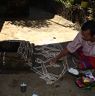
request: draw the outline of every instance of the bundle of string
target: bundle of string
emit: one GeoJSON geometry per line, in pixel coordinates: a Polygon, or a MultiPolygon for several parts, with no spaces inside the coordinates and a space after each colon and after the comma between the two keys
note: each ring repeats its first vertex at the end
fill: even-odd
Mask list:
{"type": "Polygon", "coordinates": [[[36,73],[40,75],[40,79],[41,78],[45,80],[47,84],[53,84],[54,83],[62,77],[65,73],[69,67],[68,64],[67,60],[67,56],[65,56],[63,62],[62,61],[63,68],[60,74],[57,75],[53,73],[49,73],[48,69],[46,68],[55,67],[53,68],[62,67],[58,64],[47,64],[47,62],[51,60],[53,58],[58,54],[62,51],[60,50],[63,50],[62,46],[60,44],[54,45],[51,47],[47,45],[40,48],[36,48],[35,50],[40,51],[42,52],[38,52],[34,54],[37,55],[39,55],[37,59],[36,57],[35,63],[36,62],[41,65],[37,67],[33,67],[33,69],[36,73]],[[43,55],[44,59],[43,61],[40,57],[42,57],[43,55]],[[41,70],[42,71],[39,70],[40,68],[41,70]]]}
{"type": "Polygon", "coordinates": [[[27,65],[28,64],[31,68],[32,66],[32,59],[33,55],[32,57],[33,53],[33,48],[32,44],[31,44],[27,41],[21,41],[19,47],[17,51],[17,54],[21,55],[21,59],[22,57],[25,61],[27,65]]]}

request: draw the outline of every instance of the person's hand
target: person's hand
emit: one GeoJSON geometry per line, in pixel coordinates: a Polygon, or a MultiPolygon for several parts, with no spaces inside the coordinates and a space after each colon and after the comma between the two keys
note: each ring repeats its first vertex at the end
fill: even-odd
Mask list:
{"type": "Polygon", "coordinates": [[[52,58],[48,63],[51,64],[56,64],[57,60],[56,58],[52,58]]]}

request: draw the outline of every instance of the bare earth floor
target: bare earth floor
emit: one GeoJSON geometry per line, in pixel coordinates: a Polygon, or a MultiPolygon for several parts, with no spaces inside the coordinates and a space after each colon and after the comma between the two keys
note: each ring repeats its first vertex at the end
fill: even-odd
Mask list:
{"type": "Polygon", "coordinates": [[[86,90],[80,89],[76,86],[74,82],[75,78],[68,74],[65,74],[63,78],[64,79],[59,80],[59,81],[52,85],[45,85],[47,84],[34,73],[27,73],[23,72],[22,74],[13,74],[5,75],[7,74],[0,75],[0,96],[32,96],[33,91],[37,91],[35,92],[39,95],[37,96],[95,96],[95,88],[94,88],[91,90],[86,90]],[[20,85],[23,81],[27,83],[27,91],[24,93],[23,94],[20,90],[20,85]]]}
{"type": "MultiPolygon", "coordinates": [[[[51,85],[47,85],[45,81],[40,78],[39,77],[36,73],[32,72],[28,72],[24,71],[26,72],[21,72],[17,74],[0,74],[0,96],[32,96],[33,91],[36,91],[38,95],[39,96],[95,96],[95,90],[94,86],[91,90],[86,90],[78,88],[75,83],[75,77],[67,73],[59,80],[53,84],[51,85]],[[27,84],[27,91],[24,93],[23,94],[20,90],[20,85],[23,81],[24,82],[27,84]]],[[[35,43],[35,45],[40,45],[54,43],[64,42],[73,40],[76,35],[78,32],[78,31],[74,29],[74,24],[67,20],[61,17],[62,16],[55,15],[53,18],[45,20],[24,20],[26,21],[20,20],[20,22],[16,21],[6,21],[3,26],[0,35],[0,41],[5,40],[24,40],[32,42],[30,43],[35,43]],[[16,22],[16,26],[15,24],[16,22]]],[[[41,12],[39,13],[42,14],[46,15],[49,13],[41,12]]]]}

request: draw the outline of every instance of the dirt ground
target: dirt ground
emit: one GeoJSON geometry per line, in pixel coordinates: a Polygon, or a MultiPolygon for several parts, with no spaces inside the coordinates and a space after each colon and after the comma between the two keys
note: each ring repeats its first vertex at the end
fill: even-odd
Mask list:
{"type": "MultiPolygon", "coordinates": [[[[35,44],[36,45],[42,45],[46,44],[55,43],[65,42],[73,40],[76,35],[78,32],[75,28],[73,23],[61,17],[61,16],[56,15],[52,17],[52,18],[40,20],[33,20],[27,19],[29,20],[11,21],[6,21],[3,26],[0,35],[0,41],[5,40],[25,40],[35,44]]],[[[59,80],[53,84],[51,85],[47,85],[45,81],[40,78],[39,77],[36,73],[23,71],[24,72],[9,74],[0,74],[0,96],[32,96],[33,91],[35,91],[38,95],[39,96],[95,96],[95,88],[93,88],[90,90],[86,90],[78,88],[75,83],[75,77],[67,73],[59,80]],[[20,85],[23,81],[24,82],[27,84],[27,88],[26,92],[22,93],[20,89],[20,85]]],[[[38,19],[39,15],[39,14],[44,17],[45,14],[45,16],[50,15],[50,13],[42,11],[37,9],[38,11],[34,14],[29,16],[31,17],[28,18],[34,18],[36,15],[38,19]]],[[[34,12],[33,10],[32,12],[34,12]]]]}

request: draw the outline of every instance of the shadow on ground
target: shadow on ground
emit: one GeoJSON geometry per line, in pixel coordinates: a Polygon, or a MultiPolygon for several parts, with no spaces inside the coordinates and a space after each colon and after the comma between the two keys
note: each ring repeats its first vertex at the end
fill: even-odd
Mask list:
{"type": "Polygon", "coordinates": [[[0,32],[1,32],[3,25],[5,21],[4,20],[0,20],[0,32]]]}
{"type": "Polygon", "coordinates": [[[3,25],[5,21],[10,21],[12,25],[13,24],[18,26],[27,27],[36,28],[47,27],[52,24],[48,21],[48,20],[53,18],[55,14],[47,12],[42,9],[36,8],[34,7],[29,9],[29,14],[26,16],[23,15],[18,17],[19,16],[15,17],[17,16],[14,17],[10,16],[1,18],[0,23],[0,32],[1,32],[3,25]]]}
{"type": "Polygon", "coordinates": [[[12,24],[23,27],[27,27],[36,28],[47,27],[52,24],[47,20],[32,20],[26,19],[28,20],[20,20],[16,21],[18,20],[12,21],[11,20],[11,24],[12,24]]]}
{"type": "Polygon", "coordinates": [[[51,24],[48,20],[53,18],[54,16],[54,14],[52,13],[47,12],[41,9],[35,8],[30,8],[29,15],[28,17],[23,17],[25,18],[21,17],[23,18],[8,18],[5,20],[9,20],[12,22],[10,23],[18,26],[27,27],[37,28],[46,27],[47,27],[51,24]]]}

